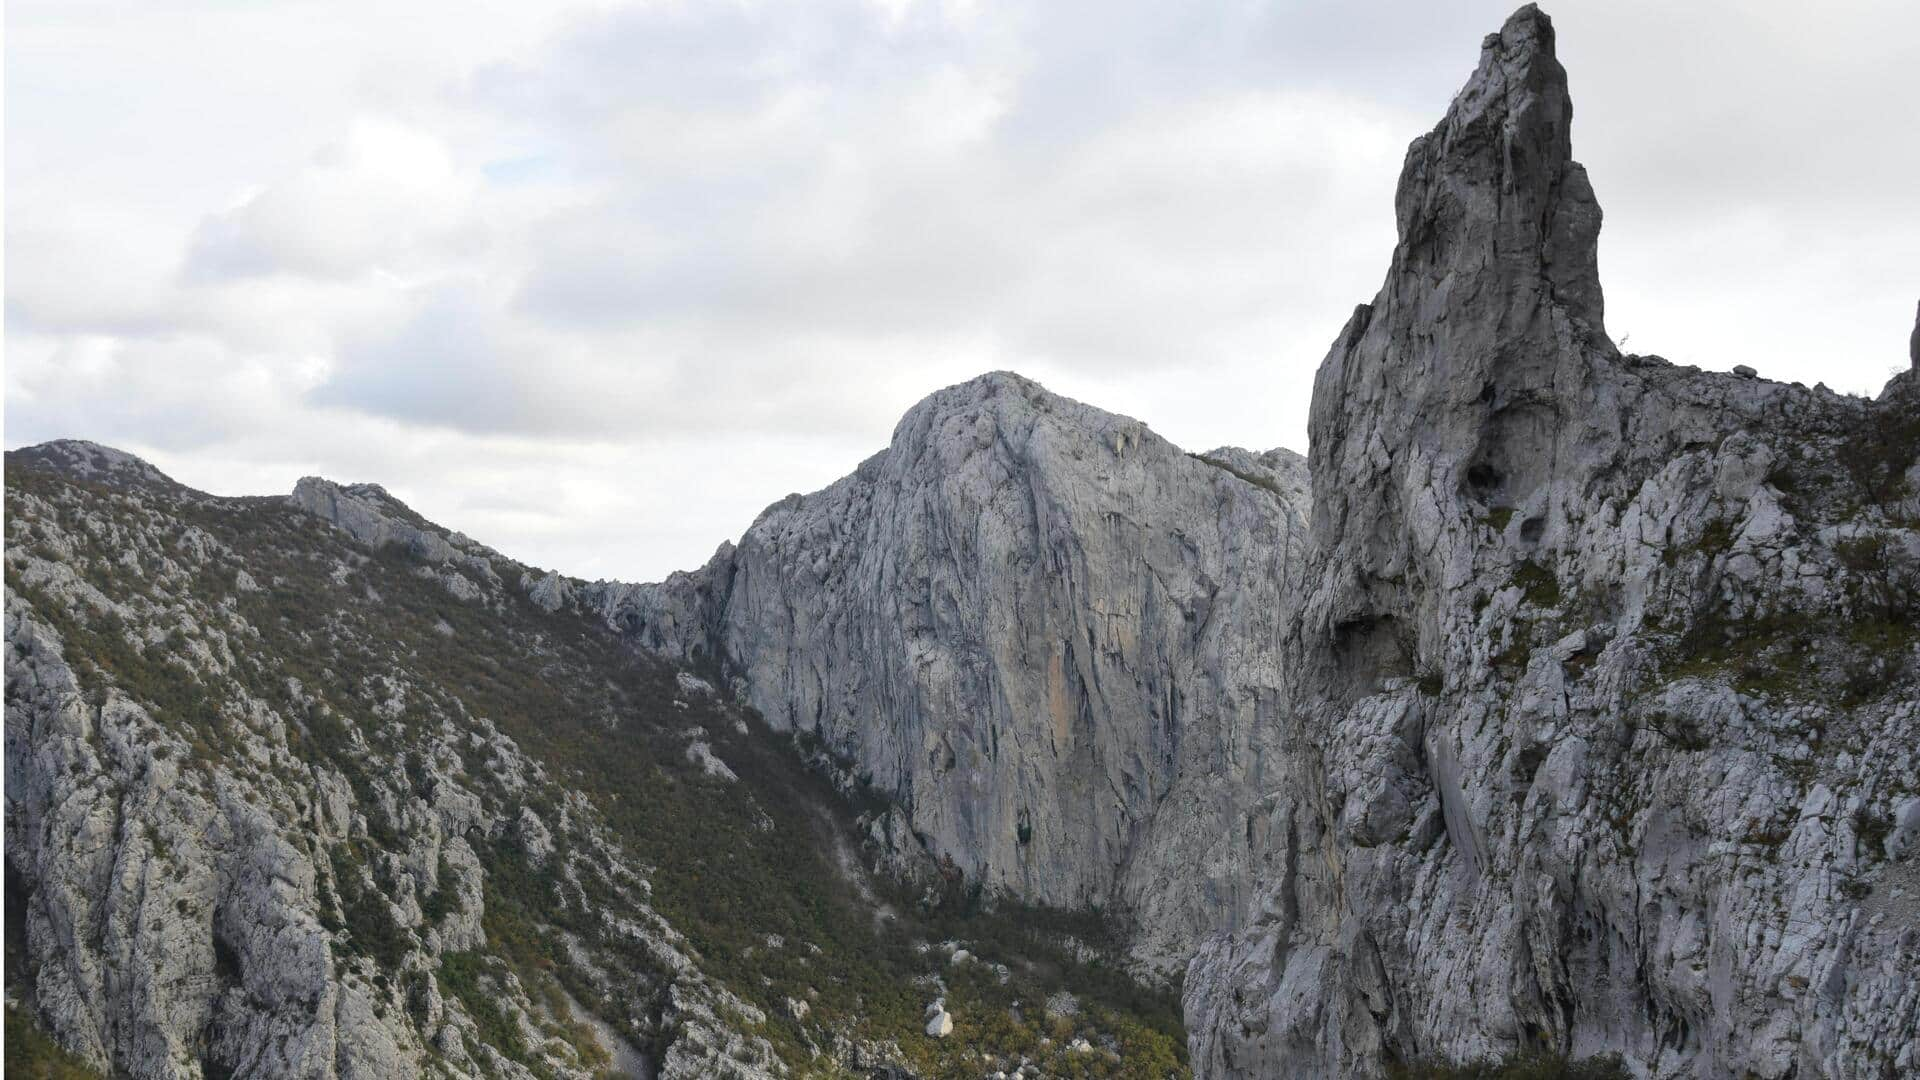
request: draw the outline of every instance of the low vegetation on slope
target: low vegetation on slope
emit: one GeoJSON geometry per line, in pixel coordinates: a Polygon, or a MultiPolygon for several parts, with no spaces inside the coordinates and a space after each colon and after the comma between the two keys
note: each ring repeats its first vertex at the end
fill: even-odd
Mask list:
{"type": "Polygon", "coordinates": [[[7,1074],[39,1080],[97,1080],[100,1074],[63,1048],[36,1025],[23,1008],[8,1004],[6,1008],[4,1070],[7,1074]]]}

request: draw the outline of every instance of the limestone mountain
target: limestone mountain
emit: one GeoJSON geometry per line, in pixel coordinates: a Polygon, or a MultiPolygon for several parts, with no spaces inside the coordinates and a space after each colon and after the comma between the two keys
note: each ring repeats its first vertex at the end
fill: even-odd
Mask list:
{"type": "Polygon", "coordinates": [[[862,842],[867,827],[899,813],[810,742],[779,738],[695,673],[634,649],[601,621],[541,606],[537,572],[420,518],[378,487],[303,480],[291,498],[220,499],[181,486],[133,457],[89,443],[54,443],[7,454],[6,624],[7,969],[9,1066],[31,1075],[49,1062],[14,1058],[53,1039],[77,1068],[130,1077],[838,1077],[891,1068],[923,1076],[973,1075],[978,1066],[1159,1078],[1183,1070],[1173,1003],[1118,975],[1101,919],[1026,910],[986,913],[927,862],[876,873],[894,855],[862,842]],[[924,1011],[937,1000],[951,1037],[929,1038],[924,1011]]]}
{"type": "Polygon", "coordinates": [[[1063,402],[1012,376],[992,375],[929,398],[901,423],[889,448],[829,490],[779,503],[702,569],[656,586],[594,586],[579,596],[649,648],[717,663],[775,725],[817,732],[901,801],[916,838],[998,889],[1057,902],[1119,903],[1137,914],[1135,957],[1163,966],[1210,930],[1184,981],[1196,1066],[1205,1075],[1355,1075],[1397,1062],[1612,1053],[1644,1075],[1871,1075],[1914,1067],[1916,736],[1920,539],[1915,532],[1916,376],[1900,376],[1876,402],[1621,354],[1606,334],[1596,256],[1601,210],[1571,147],[1572,106],[1548,17],[1528,6],[1485,42],[1479,66],[1438,127],[1410,147],[1396,196],[1399,239],[1381,295],[1356,311],[1320,370],[1311,415],[1310,504],[1290,455],[1212,455],[1195,463],[1125,420],[1063,402]]]}

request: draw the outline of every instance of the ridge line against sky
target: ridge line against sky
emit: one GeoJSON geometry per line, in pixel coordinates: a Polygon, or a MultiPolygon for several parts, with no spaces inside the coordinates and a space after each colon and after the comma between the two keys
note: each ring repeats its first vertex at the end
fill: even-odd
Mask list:
{"type": "MultiPolygon", "coordinates": [[[[381,482],[428,517],[529,562],[591,577],[651,580],[696,564],[786,492],[824,487],[885,443],[898,416],[927,393],[992,369],[1015,369],[1072,398],[1139,418],[1191,451],[1226,444],[1301,450],[1313,371],[1351,309],[1376,292],[1393,243],[1392,191],[1407,141],[1431,128],[1508,4],[1047,4],[865,2],[573,4],[15,0],[6,10],[6,446],[77,436],[137,451],[183,482],[224,495],[286,492],[300,474],[381,482]]],[[[1841,3],[1811,18],[1789,3],[1625,3],[1550,3],[1575,100],[1574,146],[1608,215],[1600,244],[1609,326],[1629,350],[1870,394],[1905,363],[1920,251],[1920,140],[1905,138],[1920,79],[1903,52],[1920,34],[1920,9],[1890,2],[1841,3]]]]}

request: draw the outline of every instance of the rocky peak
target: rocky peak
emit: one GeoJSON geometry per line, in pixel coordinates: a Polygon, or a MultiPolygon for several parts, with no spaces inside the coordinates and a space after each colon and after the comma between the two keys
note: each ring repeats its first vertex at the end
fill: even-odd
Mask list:
{"type": "Polygon", "coordinates": [[[177,483],[144,460],[127,452],[86,440],[62,439],[47,442],[9,452],[8,458],[46,468],[86,480],[117,486],[144,485],[175,487],[177,483]]]}
{"type": "Polygon", "coordinates": [[[1451,336],[1464,337],[1497,326],[1535,338],[1554,329],[1552,315],[1577,323],[1580,338],[1605,341],[1595,249],[1602,217],[1583,167],[1572,159],[1570,133],[1573,112],[1565,71],[1557,59],[1552,21],[1531,4],[1512,14],[1500,31],[1485,38],[1477,68],[1440,123],[1409,146],[1396,192],[1397,244],[1385,287],[1372,308],[1397,322],[1462,323],[1451,336]]]}
{"type": "Polygon", "coordinates": [[[1476,70],[1438,125],[1410,145],[1395,197],[1399,238],[1388,282],[1387,298],[1414,302],[1402,314],[1429,322],[1461,317],[1478,326],[1503,325],[1514,315],[1528,316],[1524,328],[1534,331],[1534,307],[1543,297],[1587,334],[1601,337],[1602,308],[1595,252],[1601,216],[1583,167],[1572,160],[1570,134],[1573,111],[1565,71],[1556,58],[1553,23],[1532,4],[1514,13],[1499,32],[1486,37],[1476,70]]]}
{"type": "MultiPolygon", "coordinates": [[[[1920,310],[1916,310],[1915,326],[1909,341],[1910,367],[1895,374],[1886,385],[1878,400],[1882,408],[1906,411],[1920,408],[1920,310]]],[[[1917,485],[1916,498],[1920,500],[1920,485],[1917,485]]]]}
{"type": "Polygon", "coordinates": [[[1111,413],[1053,393],[1038,383],[1011,371],[995,371],[935,392],[909,410],[894,430],[889,452],[894,458],[915,462],[920,454],[930,451],[966,453],[1004,441],[1008,449],[1021,450],[1030,434],[1043,426],[1120,456],[1145,441],[1161,451],[1172,447],[1138,420],[1111,413]],[[972,441],[950,437],[962,427],[971,427],[975,436],[972,441]]]}
{"type": "Polygon", "coordinates": [[[1550,19],[1530,4],[1484,40],[1478,66],[1439,124],[1409,146],[1395,197],[1399,237],[1384,285],[1372,303],[1358,307],[1317,374],[1310,420],[1312,471],[1318,481],[1313,523],[1317,548],[1328,551],[1344,537],[1407,538],[1408,544],[1376,543],[1362,579],[1347,579],[1321,596],[1318,616],[1331,623],[1377,622],[1382,610],[1405,602],[1406,589],[1393,588],[1394,597],[1370,597],[1357,591],[1361,580],[1398,581],[1416,551],[1433,549],[1443,516],[1427,513],[1416,518],[1417,537],[1400,528],[1415,486],[1426,488],[1435,469],[1449,474],[1439,485],[1488,510],[1516,508],[1541,495],[1552,469],[1564,403],[1587,396],[1581,387],[1616,353],[1604,332],[1595,250],[1602,216],[1583,168],[1571,158],[1572,106],[1550,19]]]}

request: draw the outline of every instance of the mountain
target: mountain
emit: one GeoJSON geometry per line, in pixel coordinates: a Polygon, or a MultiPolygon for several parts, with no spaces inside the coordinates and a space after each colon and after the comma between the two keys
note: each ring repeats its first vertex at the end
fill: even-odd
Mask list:
{"type": "Polygon", "coordinates": [[[1124,979],[1100,918],[1015,907],[986,912],[931,861],[876,873],[891,857],[864,838],[900,813],[810,742],[779,738],[695,673],[634,649],[600,620],[541,606],[541,574],[422,519],[379,487],[304,479],[290,498],[220,499],[178,485],[135,457],[72,441],[6,455],[6,790],[8,1063],[24,1076],[49,1072],[57,1044],[79,1076],[466,1077],[976,1075],[981,1067],[1156,1079],[1181,1071],[1178,1021],[1169,998],[1124,979]],[[934,1004],[949,1037],[926,1034],[934,1004]]]}

